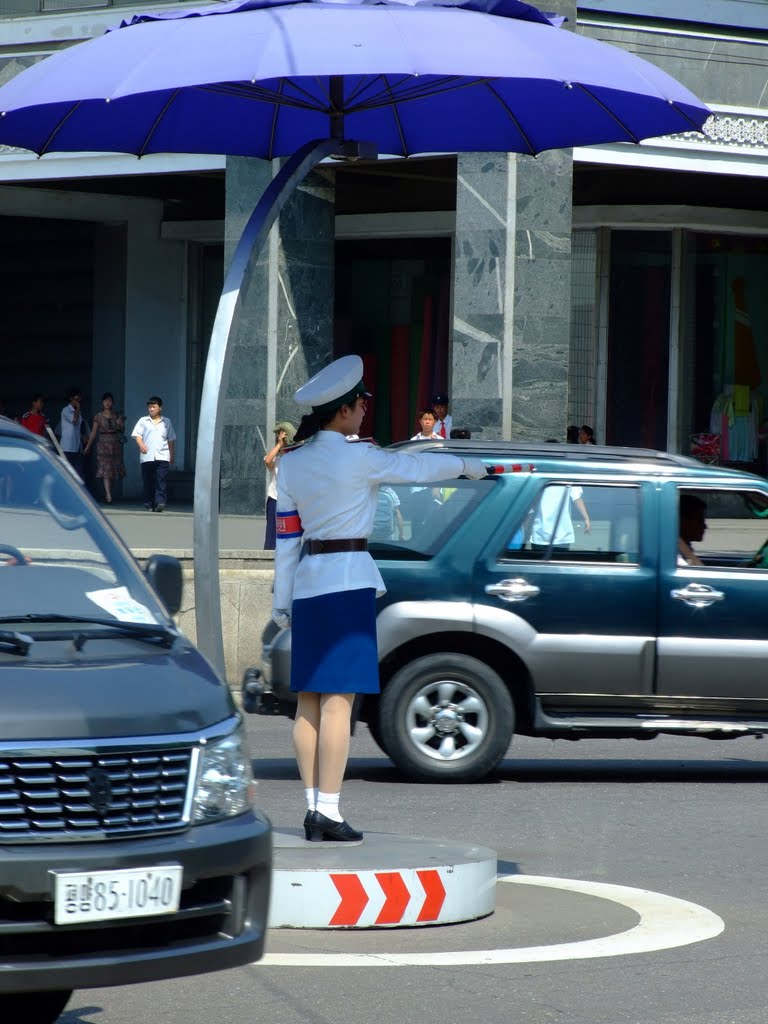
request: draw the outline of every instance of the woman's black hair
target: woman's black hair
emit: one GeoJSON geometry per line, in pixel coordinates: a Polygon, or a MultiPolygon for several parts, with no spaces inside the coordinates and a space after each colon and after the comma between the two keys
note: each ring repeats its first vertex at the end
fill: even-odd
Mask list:
{"type": "Polygon", "coordinates": [[[293,443],[298,444],[303,442],[314,436],[317,432],[333,420],[337,412],[342,406],[339,407],[330,412],[326,412],[321,415],[313,412],[302,417],[295,435],[293,443]]]}
{"type": "Polygon", "coordinates": [[[106,399],[111,399],[114,403],[114,395],[110,392],[104,392],[101,398],[101,399],[102,404],[106,399]]]}

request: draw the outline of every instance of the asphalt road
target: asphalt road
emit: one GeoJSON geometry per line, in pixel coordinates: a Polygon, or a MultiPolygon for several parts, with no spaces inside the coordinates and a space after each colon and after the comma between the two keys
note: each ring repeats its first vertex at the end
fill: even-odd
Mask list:
{"type": "MultiPolygon", "coordinates": [[[[500,872],[597,882],[638,888],[698,904],[722,918],[726,927],[718,937],[665,950],[582,959],[575,944],[554,961],[382,968],[373,957],[369,966],[286,967],[278,962],[283,953],[440,952],[484,949],[509,950],[613,936],[637,925],[638,914],[624,905],[594,895],[499,883],[496,913],[483,921],[434,928],[338,932],[277,929],[269,934],[268,951],[275,964],[129,988],[76,992],[60,1024],[220,1024],[360,1024],[455,1024],[472,1021],[508,1024],[764,1024],[768,1018],[766,872],[768,743],[752,739],[723,742],[670,738],[647,741],[556,741],[518,739],[493,779],[459,787],[405,783],[362,726],[354,740],[342,809],[353,824],[365,830],[475,842],[497,850],[500,872]]],[[[291,755],[289,721],[252,717],[248,722],[261,803],[277,827],[298,827],[304,812],[303,795],[291,755]]]]}

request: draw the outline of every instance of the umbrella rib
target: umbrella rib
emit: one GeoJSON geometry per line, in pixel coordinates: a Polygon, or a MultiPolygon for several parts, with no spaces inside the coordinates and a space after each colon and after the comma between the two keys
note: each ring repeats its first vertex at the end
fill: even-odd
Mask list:
{"type": "Polygon", "coordinates": [[[390,92],[390,99],[392,112],[394,117],[398,134],[400,138],[402,151],[404,156],[408,157],[408,149],[397,104],[398,102],[391,93],[388,79],[386,75],[382,75],[381,77],[385,85],[385,90],[390,92]]]}
{"type": "Polygon", "coordinates": [[[171,105],[179,94],[180,89],[174,89],[160,111],[157,115],[145,137],[143,142],[137,153],[139,158],[146,153],[147,147],[160,123],[167,113],[171,105]]]}
{"type": "Polygon", "coordinates": [[[612,111],[588,88],[581,83],[576,82],[571,84],[579,89],[585,94],[607,114],[611,117],[614,122],[622,128],[634,143],[639,144],[641,140],[635,133],[631,131],[625,123],[612,111]]]}
{"type": "Polygon", "coordinates": [[[71,116],[78,110],[83,101],[77,101],[67,112],[65,116],[57,123],[55,127],[46,139],[43,145],[38,152],[38,156],[44,156],[61,129],[71,116]]]}
{"type": "Polygon", "coordinates": [[[476,79],[466,80],[456,76],[447,76],[438,80],[427,82],[420,81],[408,90],[404,89],[396,93],[390,85],[389,90],[382,89],[377,95],[354,107],[348,107],[348,112],[355,112],[385,106],[391,101],[391,97],[395,95],[399,103],[416,101],[448,92],[453,92],[463,88],[473,88],[479,85],[487,84],[495,79],[476,79]]]}
{"type": "MultiPolygon", "coordinates": [[[[275,102],[273,109],[272,123],[271,123],[268,147],[267,148],[268,158],[273,160],[273,152],[276,133],[279,110],[281,106],[280,102],[275,102]]],[[[281,80],[278,92],[278,96],[282,96],[284,82],[281,80]]]]}
{"type": "Polygon", "coordinates": [[[536,156],[537,152],[530,139],[527,133],[522,126],[519,120],[512,111],[493,86],[491,80],[487,80],[484,84],[488,90],[495,98],[505,111],[514,124],[528,148],[530,156],[536,156]]]}
{"type": "MultiPolygon", "coordinates": [[[[255,84],[241,82],[243,83],[218,83],[211,85],[202,85],[197,87],[200,91],[226,95],[238,96],[242,98],[272,103],[278,101],[284,106],[289,106],[299,109],[316,111],[321,110],[316,101],[312,102],[302,101],[298,98],[286,99],[283,93],[261,87],[255,84]]],[[[303,93],[310,100],[314,100],[310,92],[300,89],[292,80],[286,80],[298,91],[303,93]]]]}

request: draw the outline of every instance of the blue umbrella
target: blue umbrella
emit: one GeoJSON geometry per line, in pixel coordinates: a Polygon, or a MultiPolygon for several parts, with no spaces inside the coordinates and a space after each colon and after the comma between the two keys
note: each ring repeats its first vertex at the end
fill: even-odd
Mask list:
{"type": "Polygon", "coordinates": [[[0,87],[0,143],[38,152],[214,153],[288,159],[259,202],[244,231],[228,269],[210,343],[199,416],[206,429],[197,444],[194,529],[197,642],[221,671],[224,667],[218,575],[218,500],[224,393],[231,359],[231,329],[252,250],[258,252],[283,205],[308,171],[326,156],[412,155],[433,152],[495,151],[534,154],[548,149],[645,138],[700,129],[710,112],[695,96],[661,70],[627,52],[559,28],[561,20],[518,0],[238,0],[213,6],[139,16],[100,37],[56,53],[0,87]]]}
{"type": "Polygon", "coordinates": [[[636,142],[649,137],[700,129],[709,112],[695,96],[657,67],[619,48],[555,27],[547,17],[517,0],[467,0],[456,3],[425,2],[329,3],[310,0],[249,0],[200,9],[139,16],[127,25],[53,55],[19,75],[0,89],[0,143],[43,153],[57,151],[224,153],[268,158],[289,156],[308,140],[330,136],[374,141],[380,153],[405,156],[428,152],[501,151],[534,154],[549,149],[618,141],[636,142]]]}

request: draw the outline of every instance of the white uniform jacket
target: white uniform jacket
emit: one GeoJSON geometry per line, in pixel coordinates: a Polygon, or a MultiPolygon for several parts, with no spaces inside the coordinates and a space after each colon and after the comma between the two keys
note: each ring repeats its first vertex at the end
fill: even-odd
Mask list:
{"type": "Polygon", "coordinates": [[[418,453],[383,450],[367,441],[348,442],[344,435],[335,431],[321,430],[301,447],[284,453],[278,479],[277,532],[273,610],[290,612],[293,600],[353,589],[375,588],[379,596],[387,589],[369,552],[345,552],[300,556],[303,539],[319,540],[368,538],[372,532],[380,483],[425,483],[456,478],[464,473],[464,459],[445,453],[418,453]]]}

